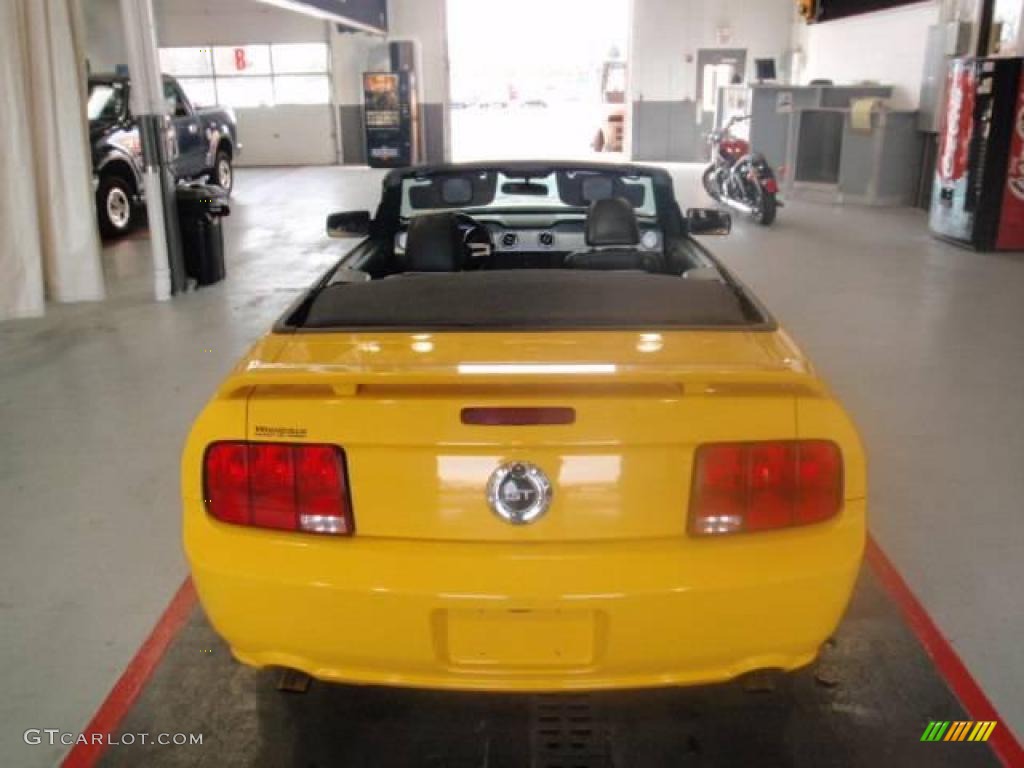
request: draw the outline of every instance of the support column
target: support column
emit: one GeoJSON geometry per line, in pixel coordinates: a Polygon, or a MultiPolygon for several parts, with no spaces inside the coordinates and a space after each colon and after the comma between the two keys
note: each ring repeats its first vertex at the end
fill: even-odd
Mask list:
{"type": "Polygon", "coordinates": [[[157,51],[152,0],[120,0],[128,53],[131,88],[131,109],[138,122],[143,149],[144,172],[143,181],[150,230],[154,272],[154,292],[156,300],[168,300],[172,294],[183,292],[186,286],[184,262],[179,233],[175,193],[176,183],[169,161],[170,153],[169,140],[172,129],[167,113],[157,51]]]}

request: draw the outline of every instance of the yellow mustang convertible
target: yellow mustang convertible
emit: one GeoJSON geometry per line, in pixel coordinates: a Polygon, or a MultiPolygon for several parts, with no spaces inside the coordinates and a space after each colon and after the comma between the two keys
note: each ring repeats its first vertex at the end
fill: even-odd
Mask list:
{"type": "Polygon", "coordinates": [[[634,165],[497,163],[424,167],[389,173],[377,213],[347,212],[327,217],[330,234],[365,238],[299,299],[228,377],[195,423],[183,457],[184,539],[198,594],[213,625],[245,664],[286,667],[322,680],[486,691],[556,691],[695,684],[806,666],[836,627],[851,595],[865,539],[865,462],[855,428],[806,359],[751,293],[691,236],[728,232],[728,215],[700,208],[682,213],[665,170],[634,165]]]}

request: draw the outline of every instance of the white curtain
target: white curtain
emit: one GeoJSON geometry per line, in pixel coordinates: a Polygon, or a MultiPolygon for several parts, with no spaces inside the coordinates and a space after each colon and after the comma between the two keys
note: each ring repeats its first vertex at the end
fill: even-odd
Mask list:
{"type": "Polygon", "coordinates": [[[56,301],[100,300],[105,296],[95,215],[85,105],[86,91],[83,25],[77,0],[0,0],[0,319],[44,314],[45,299],[56,301]]]}

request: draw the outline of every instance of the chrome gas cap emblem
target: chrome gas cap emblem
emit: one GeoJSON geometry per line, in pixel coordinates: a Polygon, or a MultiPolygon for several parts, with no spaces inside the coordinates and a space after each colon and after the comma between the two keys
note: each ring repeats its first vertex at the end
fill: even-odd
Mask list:
{"type": "Polygon", "coordinates": [[[550,506],[553,494],[553,490],[549,479],[539,467],[525,462],[511,462],[503,465],[496,469],[489,479],[487,487],[487,500],[494,513],[502,519],[514,525],[526,525],[534,522],[544,515],[550,506]]]}

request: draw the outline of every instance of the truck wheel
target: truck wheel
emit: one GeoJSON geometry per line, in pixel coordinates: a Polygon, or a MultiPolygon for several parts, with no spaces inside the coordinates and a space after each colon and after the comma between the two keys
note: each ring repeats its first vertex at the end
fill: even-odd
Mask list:
{"type": "Polygon", "coordinates": [[[97,193],[97,208],[100,232],[105,237],[116,237],[127,233],[135,226],[135,212],[132,200],[134,193],[129,182],[121,177],[112,175],[101,178],[97,193]]]}
{"type": "Polygon", "coordinates": [[[233,169],[231,157],[227,152],[220,150],[217,152],[212,175],[212,183],[221,188],[230,196],[233,185],[233,169]]]}

